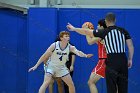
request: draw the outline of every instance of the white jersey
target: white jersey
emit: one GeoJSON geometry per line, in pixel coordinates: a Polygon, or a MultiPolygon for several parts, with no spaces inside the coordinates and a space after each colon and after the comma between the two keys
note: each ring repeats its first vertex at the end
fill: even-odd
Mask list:
{"type": "Polygon", "coordinates": [[[68,60],[69,56],[68,58],[70,51],[70,44],[68,43],[66,47],[64,47],[66,48],[62,50],[60,46],[60,41],[56,41],[58,42],[55,42],[55,48],[50,58],[50,60],[49,64],[52,65],[65,65],[65,64],[69,59],[68,60]]]}

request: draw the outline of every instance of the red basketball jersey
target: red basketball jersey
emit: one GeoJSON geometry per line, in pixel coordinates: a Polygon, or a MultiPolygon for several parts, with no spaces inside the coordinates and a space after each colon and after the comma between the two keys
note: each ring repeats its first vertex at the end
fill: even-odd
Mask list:
{"type": "Polygon", "coordinates": [[[98,57],[101,58],[107,58],[107,55],[106,50],[104,44],[101,44],[101,42],[99,40],[97,44],[98,44],[98,57]]]}

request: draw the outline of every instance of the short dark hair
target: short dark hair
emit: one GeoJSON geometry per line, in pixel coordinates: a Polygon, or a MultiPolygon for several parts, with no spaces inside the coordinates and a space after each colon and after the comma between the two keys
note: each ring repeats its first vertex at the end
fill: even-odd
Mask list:
{"type": "Polygon", "coordinates": [[[98,22],[99,25],[105,27],[103,28],[107,28],[105,21],[105,19],[100,19],[98,22]]]}
{"type": "Polygon", "coordinates": [[[61,31],[59,34],[59,38],[61,38],[65,35],[70,35],[70,33],[66,31],[61,31]]]}
{"type": "Polygon", "coordinates": [[[105,20],[109,21],[110,22],[115,22],[116,18],[115,14],[111,12],[110,12],[106,14],[105,20]]]}

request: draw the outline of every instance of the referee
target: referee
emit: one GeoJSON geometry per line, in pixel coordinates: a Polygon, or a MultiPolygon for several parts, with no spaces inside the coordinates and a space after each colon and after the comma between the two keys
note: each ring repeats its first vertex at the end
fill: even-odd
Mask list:
{"type": "Polygon", "coordinates": [[[74,31],[80,34],[85,35],[89,35],[91,37],[99,37],[104,40],[104,42],[107,54],[106,69],[106,79],[107,89],[107,93],[117,93],[117,89],[118,91],[118,93],[128,93],[128,67],[131,68],[132,64],[132,62],[134,50],[133,44],[130,36],[128,32],[123,28],[114,25],[116,21],[115,14],[111,13],[107,13],[105,19],[105,23],[106,21],[107,28],[103,30],[99,30],[94,31],[87,29],[80,28],[76,28],[70,24],[67,25],[67,27],[70,31],[74,31]],[[128,60],[125,53],[125,47],[126,43],[128,47],[128,60]]]}

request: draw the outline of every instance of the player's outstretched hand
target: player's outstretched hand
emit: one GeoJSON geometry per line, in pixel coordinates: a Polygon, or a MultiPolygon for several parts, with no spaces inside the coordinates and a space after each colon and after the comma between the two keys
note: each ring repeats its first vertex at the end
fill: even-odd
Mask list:
{"type": "Polygon", "coordinates": [[[87,54],[87,58],[89,58],[93,56],[93,54],[87,54]]]}
{"type": "Polygon", "coordinates": [[[35,66],[33,67],[32,67],[27,71],[30,72],[36,70],[38,68],[35,66]]]}
{"type": "Polygon", "coordinates": [[[68,22],[67,26],[66,26],[69,31],[74,31],[74,29],[75,27],[69,23],[68,22]]]}

